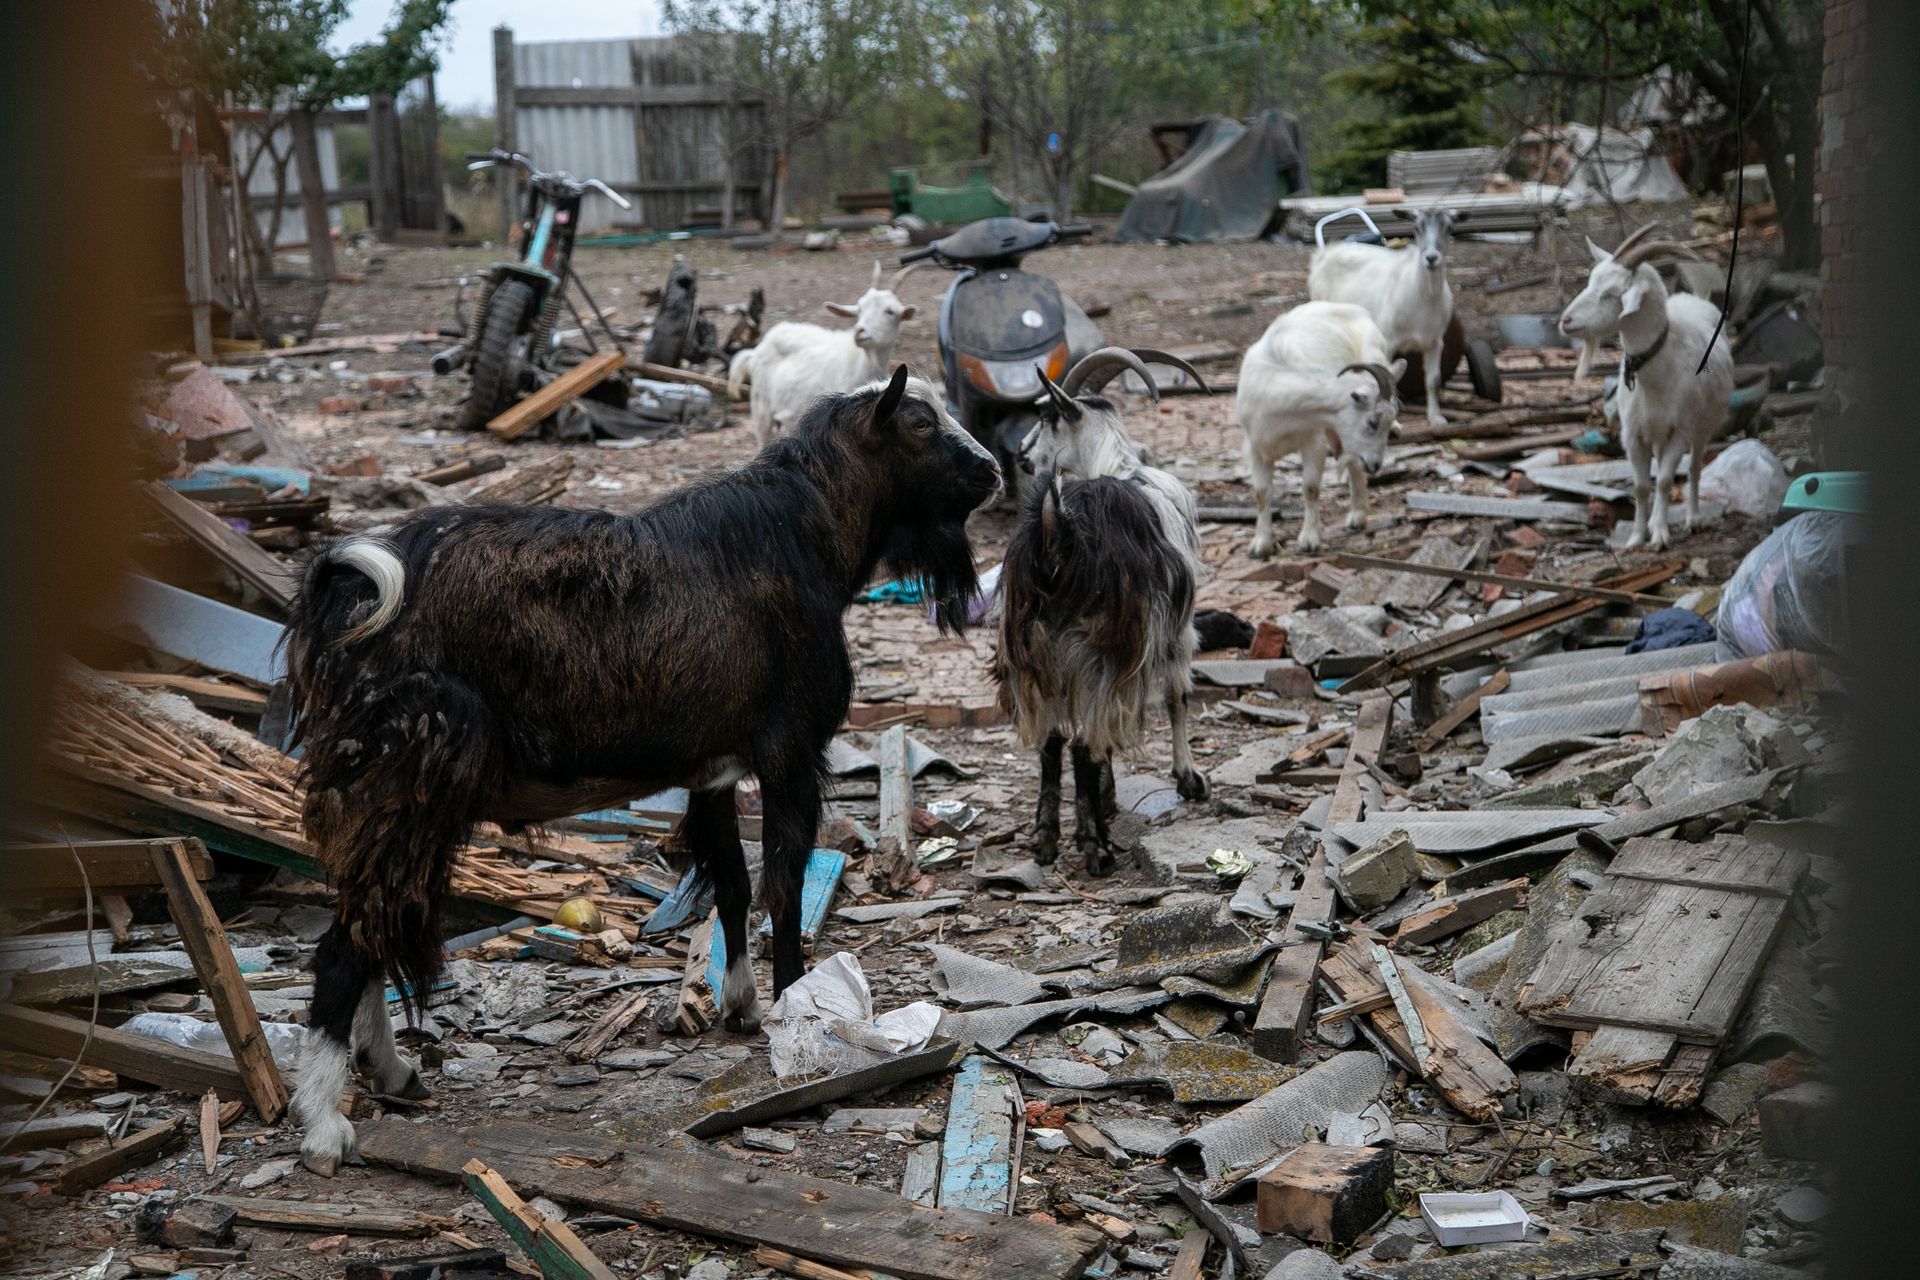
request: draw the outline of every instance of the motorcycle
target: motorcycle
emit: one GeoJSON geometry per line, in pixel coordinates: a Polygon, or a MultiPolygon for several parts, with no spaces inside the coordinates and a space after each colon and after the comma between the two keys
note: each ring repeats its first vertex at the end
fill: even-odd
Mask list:
{"type": "MultiPolygon", "coordinates": [[[[444,374],[471,363],[471,387],[457,419],[460,430],[482,430],[499,413],[543,380],[537,375],[558,373],[572,349],[554,349],[549,341],[563,305],[580,315],[567,296],[568,284],[577,289],[617,349],[621,344],[571,264],[581,204],[588,191],[599,191],[625,210],[631,203],[598,179],[579,179],[564,172],[541,172],[526,155],[497,150],[467,153],[469,171],[499,166],[523,169],[528,177],[527,207],[521,223],[520,258],[491,264],[463,342],[434,356],[434,372],[444,374]]],[[[602,384],[602,394],[619,395],[626,383],[614,378],[602,384]]]]}
{"type": "Polygon", "coordinates": [[[900,258],[902,265],[928,261],[960,274],[944,295],[939,315],[938,344],[950,413],[999,460],[1013,498],[1021,443],[1038,418],[1043,391],[1039,370],[1057,381],[1077,359],[1104,345],[1099,329],[1048,277],[1020,269],[1023,256],[1068,240],[1090,237],[1091,226],[997,217],[977,221],[900,258]]]}

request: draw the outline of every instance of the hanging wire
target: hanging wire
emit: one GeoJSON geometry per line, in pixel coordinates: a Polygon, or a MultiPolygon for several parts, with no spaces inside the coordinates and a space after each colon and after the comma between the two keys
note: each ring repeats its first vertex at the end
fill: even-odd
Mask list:
{"type": "Polygon", "coordinates": [[[1745,104],[1744,89],[1751,38],[1753,0],[1746,0],[1744,30],[1736,83],[1735,106],[1736,149],[1735,157],[1736,191],[1734,218],[1722,307],[1714,329],[1702,353],[1696,376],[1703,372],[1725,326],[1733,295],[1733,280],[1737,259],[1744,204],[1745,145],[1745,104]]]}

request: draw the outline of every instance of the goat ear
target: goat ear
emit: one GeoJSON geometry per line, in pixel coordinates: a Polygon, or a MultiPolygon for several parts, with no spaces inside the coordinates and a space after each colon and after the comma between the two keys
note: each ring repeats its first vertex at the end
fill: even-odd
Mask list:
{"type": "Polygon", "coordinates": [[[1591,238],[1587,236],[1586,244],[1596,265],[1603,264],[1611,260],[1612,256],[1610,252],[1601,248],[1591,238]]]}
{"type": "Polygon", "coordinates": [[[1637,314],[1647,302],[1650,287],[1658,283],[1658,276],[1651,266],[1643,264],[1634,273],[1633,282],[1623,293],[1621,299],[1621,316],[1637,314]]]}
{"type": "Polygon", "coordinates": [[[1453,209],[1448,211],[1449,220],[1451,225],[1458,225],[1467,222],[1471,215],[1470,211],[1453,209]]]}
{"type": "Polygon", "coordinates": [[[910,304],[903,307],[898,317],[902,322],[913,319],[917,312],[916,306],[910,304]]]}
{"type": "Polygon", "coordinates": [[[1070,424],[1077,424],[1082,415],[1082,410],[1075,400],[1051,379],[1040,366],[1036,366],[1035,371],[1040,376],[1050,405],[1055,414],[1064,422],[1070,424]]]}
{"type": "Polygon", "coordinates": [[[1060,501],[1059,479],[1057,474],[1049,473],[1042,478],[1043,487],[1040,502],[1040,525],[1042,548],[1050,548],[1057,538],[1060,515],[1059,505],[1060,501]]]}
{"type": "Polygon", "coordinates": [[[889,383],[876,402],[872,414],[872,423],[879,425],[891,423],[905,394],[909,375],[905,363],[897,366],[889,383]]]}
{"type": "Polygon", "coordinates": [[[1389,367],[1389,373],[1393,381],[1397,383],[1405,374],[1408,364],[1407,359],[1403,357],[1393,361],[1389,367]]]}
{"type": "Polygon", "coordinates": [[[857,317],[857,308],[851,305],[834,302],[825,302],[824,306],[826,310],[835,315],[847,318],[857,317]]]}

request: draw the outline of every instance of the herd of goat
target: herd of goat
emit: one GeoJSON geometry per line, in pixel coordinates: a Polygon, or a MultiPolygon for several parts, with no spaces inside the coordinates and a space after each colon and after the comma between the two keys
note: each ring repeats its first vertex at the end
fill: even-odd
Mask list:
{"type": "MultiPolygon", "coordinates": [[[[943,390],[890,365],[901,322],[914,315],[877,268],[845,331],[785,322],[732,363],[733,381],[750,381],[757,455],[742,468],[683,488],[634,514],[501,506],[436,507],[328,546],[309,562],[287,625],[288,667],[307,784],[304,822],[338,892],[337,918],[317,952],[313,1008],[294,1104],[308,1167],[328,1174],[353,1153],[354,1133],[338,1106],[356,1064],[380,1094],[420,1095],[419,1075],[397,1052],[382,990],[389,980],[415,1011],[443,963],[439,914],[458,851],[483,821],[511,832],[672,786],[688,788],[687,816],[669,853],[711,888],[728,959],[717,1003],[729,1030],[753,1032],[760,1018],[747,923],[753,891],[736,821],[735,784],[750,774],[760,783],[764,858],[760,892],[771,918],[774,997],[803,974],[799,887],[821,815],[824,762],[854,687],[843,613],[879,570],[924,583],[940,627],[959,630],[981,606],[967,519],[1006,483],[994,458],[951,417],[943,390]]],[[[999,640],[991,671],[1003,709],[1041,763],[1033,853],[1044,864],[1058,857],[1063,756],[1071,752],[1078,844],[1090,875],[1111,870],[1112,755],[1138,746],[1156,707],[1169,714],[1176,786],[1190,800],[1208,794],[1185,732],[1200,552],[1193,495],[1130,440],[1105,385],[1130,371],[1158,398],[1149,363],[1191,369],[1165,353],[1108,347],[1086,356],[1045,392],[1019,458],[1028,493],[998,579],[999,640]]],[[[1364,524],[1367,476],[1380,468],[1398,416],[1399,350],[1423,354],[1430,420],[1438,420],[1438,339],[1452,310],[1444,275],[1450,216],[1423,214],[1411,249],[1337,246],[1314,262],[1310,301],[1280,316],[1244,356],[1234,405],[1259,508],[1253,554],[1274,552],[1269,499],[1273,464],[1297,451],[1306,484],[1300,547],[1319,547],[1318,489],[1328,452],[1348,469],[1352,527],[1364,524]]],[[[1699,379],[1693,378],[1715,318],[1703,301],[1666,293],[1641,233],[1596,265],[1560,325],[1592,349],[1617,334],[1626,353],[1618,410],[1635,474],[1635,540],[1666,544],[1665,494],[1681,452],[1691,451],[1690,483],[1726,403],[1732,362],[1717,337],[1699,379]]]]}

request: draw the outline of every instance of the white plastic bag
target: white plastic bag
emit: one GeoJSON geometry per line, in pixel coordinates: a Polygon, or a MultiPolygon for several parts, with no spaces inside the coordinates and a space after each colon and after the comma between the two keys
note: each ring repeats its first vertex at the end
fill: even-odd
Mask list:
{"type": "Polygon", "coordinates": [[[885,1057],[919,1049],[931,1039],[942,1015],[938,1007],[922,1000],[875,1017],[870,988],[856,957],[843,951],[822,962],[784,991],[763,1020],[776,1077],[825,1069],[840,1071],[866,1066],[885,1057]]]}
{"type": "MultiPolygon", "coordinates": [[[[182,1014],[159,1012],[144,1012],[121,1024],[118,1031],[152,1038],[181,1047],[230,1058],[232,1054],[223,1030],[217,1022],[203,1020],[182,1014]]],[[[290,1023],[261,1023],[271,1054],[277,1066],[292,1071],[298,1061],[306,1030],[290,1023]]]]}
{"type": "Polygon", "coordinates": [[[1826,658],[1845,658],[1849,651],[1847,572],[1849,550],[1865,539],[1865,521],[1857,516],[1835,512],[1807,512],[1780,526],[1748,554],[1723,590],[1715,622],[1719,658],[1724,661],[1784,650],[1798,650],[1826,658]]]}
{"type": "Polygon", "coordinates": [[[1754,439],[1744,439],[1730,446],[1702,470],[1700,489],[1702,497],[1723,501],[1733,510],[1755,519],[1769,519],[1777,512],[1789,486],[1789,478],[1782,463],[1765,445],[1754,439]]]}

